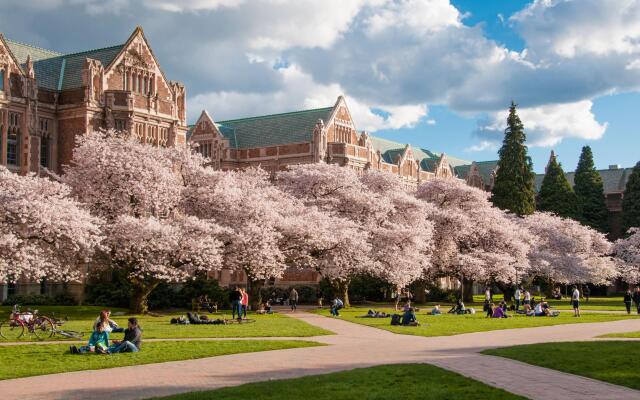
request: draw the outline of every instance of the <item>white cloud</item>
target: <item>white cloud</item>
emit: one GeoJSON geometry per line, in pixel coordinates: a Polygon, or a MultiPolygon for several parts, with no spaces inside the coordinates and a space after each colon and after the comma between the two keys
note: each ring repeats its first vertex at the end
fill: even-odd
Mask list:
{"type": "Polygon", "coordinates": [[[374,9],[371,13],[364,21],[366,32],[370,35],[377,35],[391,29],[398,30],[406,30],[420,34],[424,34],[432,32],[436,32],[450,26],[461,26],[461,16],[457,9],[447,0],[401,0],[399,1],[385,1],[378,7],[374,9]]]}
{"type": "Polygon", "coordinates": [[[213,10],[224,7],[231,8],[236,7],[245,2],[245,0],[169,0],[171,1],[163,0],[144,0],[144,4],[148,7],[153,8],[157,8],[165,11],[176,12],[213,10]]]}
{"type": "Polygon", "coordinates": [[[468,152],[479,152],[489,150],[497,150],[498,148],[498,142],[492,141],[483,140],[479,143],[468,147],[463,151],[468,152]]]}
{"type": "Polygon", "coordinates": [[[427,119],[426,122],[427,125],[436,125],[436,120],[434,119],[427,119]]]}
{"type": "Polygon", "coordinates": [[[510,19],[523,35],[529,47],[542,54],[550,51],[562,57],[571,58],[581,54],[591,54],[601,56],[613,53],[631,54],[640,51],[640,4],[635,0],[536,0],[510,19]]]}
{"type": "MultiPolygon", "coordinates": [[[[189,100],[188,107],[191,120],[195,119],[202,109],[207,109],[214,119],[219,120],[240,117],[330,106],[334,104],[338,96],[344,94],[343,90],[338,84],[324,85],[314,82],[310,75],[304,73],[296,64],[277,70],[282,77],[284,83],[280,91],[267,93],[252,93],[228,91],[213,92],[197,95],[189,100]]],[[[427,115],[427,107],[423,105],[395,105],[373,104],[361,101],[352,97],[347,97],[347,104],[355,121],[357,129],[373,132],[383,129],[396,129],[413,126],[427,115]],[[385,116],[380,115],[372,110],[380,110],[384,112],[385,116]]]]}
{"type": "MultiPolygon", "coordinates": [[[[592,102],[588,100],[572,103],[547,105],[530,108],[518,108],[518,114],[524,125],[527,136],[527,142],[530,146],[547,147],[558,144],[565,138],[576,138],[588,140],[600,139],[607,129],[608,123],[599,123],[592,112],[592,102]]],[[[489,147],[489,143],[497,143],[502,140],[506,123],[508,111],[492,113],[487,120],[480,124],[477,134],[484,139],[479,145],[470,147],[469,151],[479,151],[489,147]]]]}

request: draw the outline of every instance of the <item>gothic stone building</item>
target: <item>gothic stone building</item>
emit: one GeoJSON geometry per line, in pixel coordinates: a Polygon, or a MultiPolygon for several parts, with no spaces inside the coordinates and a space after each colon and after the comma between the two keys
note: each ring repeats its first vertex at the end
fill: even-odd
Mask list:
{"type": "Polygon", "coordinates": [[[157,146],[185,146],[187,133],[184,86],[165,77],[142,30],[139,26],[124,44],[70,54],[65,54],[12,41],[0,34],[0,164],[20,173],[39,172],[42,167],[61,173],[62,166],[70,163],[76,136],[101,128],[112,128],[129,131],[142,141],[157,146]]]}
{"type": "MultiPolygon", "coordinates": [[[[65,54],[12,41],[0,34],[0,164],[18,173],[40,172],[43,167],[60,174],[63,166],[71,162],[76,136],[88,133],[99,128],[111,128],[128,131],[138,137],[140,141],[157,146],[185,146],[187,133],[184,86],[165,77],[142,30],[139,26],[124,44],[70,54],[65,54]]],[[[12,294],[50,293],[57,288],[45,283],[0,285],[0,300],[12,294]]],[[[81,297],[82,285],[72,284],[69,289],[81,297]]]]}

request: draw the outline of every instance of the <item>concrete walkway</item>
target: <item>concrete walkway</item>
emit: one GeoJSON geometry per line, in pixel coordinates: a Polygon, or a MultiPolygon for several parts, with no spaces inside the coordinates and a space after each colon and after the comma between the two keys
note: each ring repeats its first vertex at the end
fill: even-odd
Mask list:
{"type": "Polygon", "coordinates": [[[238,385],[243,383],[306,376],[384,364],[411,363],[430,363],[526,397],[539,400],[640,399],[640,392],[594,380],[530,365],[511,360],[477,354],[486,348],[545,342],[557,342],[571,340],[587,340],[606,333],[640,331],[640,320],[633,319],[601,323],[592,323],[482,332],[453,336],[428,338],[408,335],[398,335],[387,331],[308,313],[298,312],[290,316],[331,331],[337,335],[301,339],[325,343],[329,346],[240,354],[193,360],[59,374],[0,381],[0,393],[7,398],[44,399],[138,399],[238,385]]]}

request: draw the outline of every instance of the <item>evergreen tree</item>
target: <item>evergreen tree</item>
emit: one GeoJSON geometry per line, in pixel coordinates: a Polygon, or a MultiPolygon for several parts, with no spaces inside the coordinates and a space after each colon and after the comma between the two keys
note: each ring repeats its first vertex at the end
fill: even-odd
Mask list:
{"type": "Polygon", "coordinates": [[[602,178],[595,168],[594,164],[592,151],[589,146],[584,146],[582,150],[574,178],[574,190],[577,197],[581,212],[580,220],[583,224],[587,225],[604,233],[608,232],[609,227],[608,218],[608,210],[606,206],[602,178]]]}
{"type": "Polygon", "coordinates": [[[632,227],[640,227],[640,162],[638,162],[633,169],[626,186],[623,199],[622,212],[622,219],[623,231],[625,232],[632,227]]]}
{"type": "Polygon", "coordinates": [[[580,215],[578,201],[578,199],[569,182],[561,166],[557,161],[556,156],[552,150],[550,158],[538,197],[538,209],[541,211],[547,211],[552,212],[559,216],[578,219],[580,215]]]}
{"type": "Polygon", "coordinates": [[[523,125],[516,111],[516,104],[512,102],[510,109],[502,147],[499,152],[498,168],[492,193],[492,202],[499,208],[510,211],[520,216],[531,214],[535,211],[535,177],[531,160],[527,153],[527,148],[525,144],[526,137],[523,125]]]}

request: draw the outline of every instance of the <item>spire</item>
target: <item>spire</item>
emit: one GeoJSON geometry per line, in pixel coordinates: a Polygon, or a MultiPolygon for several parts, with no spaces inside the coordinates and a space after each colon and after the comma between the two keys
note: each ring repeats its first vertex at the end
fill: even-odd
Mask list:
{"type": "Polygon", "coordinates": [[[545,174],[547,173],[549,166],[551,163],[556,161],[556,155],[554,150],[551,150],[550,157],[548,162],[545,168],[545,174]]]}
{"type": "Polygon", "coordinates": [[[33,62],[32,62],[30,54],[27,55],[26,64],[26,69],[27,75],[31,78],[35,78],[35,74],[33,66],[33,62]]]}

